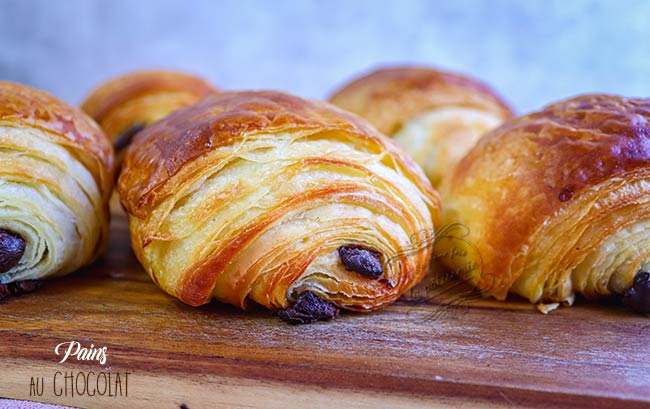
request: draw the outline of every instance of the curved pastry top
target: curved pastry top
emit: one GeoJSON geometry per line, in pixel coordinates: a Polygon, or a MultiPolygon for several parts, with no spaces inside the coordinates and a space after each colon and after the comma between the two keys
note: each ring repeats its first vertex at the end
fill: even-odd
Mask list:
{"type": "Polygon", "coordinates": [[[209,82],[195,76],[179,72],[162,70],[153,70],[149,71],[140,71],[118,77],[106,82],[92,92],[86,99],[81,108],[98,122],[102,122],[107,115],[115,108],[134,98],[161,92],[181,92],[203,97],[213,94],[216,90],[209,82]]]}
{"type": "Polygon", "coordinates": [[[135,135],[151,123],[163,118],[172,112],[182,107],[192,104],[218,91],[212,85],[200,78],[185,73],[170,71],[142,71],[125,75],[106,82],[100,86],[82,103],[82,109],[96,120],[112,143],[116,154],[115,166],[118,170],[121,166],[125,150],[135,135]]]}
{"type": "Polygon", "coordinates": [[[45,92],[22,85],[8,82],[0,82],[0,232],[3,237],[1,245],[0,278],[2,284],[59,276],[72,272],[93,261],[107,245],[110,215],[107,201],[112,192],[114,167],[113,148],[101,129],[82,111],[59,100],[45,92]]]}
{"type": "Polygon", "coordinates": [[[105,199],[112,192],[113,172],[113,150],[108,140],[96,123],[80,110],[61,101],[46,92],[20,84],[0,80],[0,123],[9,126],[24,126],[38,128],[58,137],[57,143],[62,145],[75,152],[75,156],[91,171],[105,199]]]}
{"type": "MultiPolygon", "coordinates": [[[[163,121],[152,124],[136,136],[127,153],[118,185],[123,204],[130,213],[143,218],[149,208],[154,207],[176,187],[166,186],[166,182],[196,158],[219,147],[239,143],[249,135],[261,133],[272,133],[291,132],[306,135],[316,132],[341,131],[365,140],[369,149],[386,149],[407,167],[404,171],[416,176],[418,187],[437,202],[437,194],[426,180],[420,168],[390,140],[382,137],[363,120],[328,104],[316,101],[309,101],[276,91],[221,93],[172,113],[163,121]],[[140,164],[138,172],[129,171],[137,163],[147,165],[143,170],[140,164]]],[[[191,174],[191,169],[187,169],[187,174],[191,174]]]]}
{"type": "Polygon", "coordinates": [[[404,121],[428,110],[443,106],[452,106],[476,108],[492,113],[505,119],[513,115],[508,105],[488,86],[474,79],[458,74],[421,67],[406,67],[380,68],[350,82],[331,96],[329,100],[336,105],[357,114],[371,122],[380,132],[390,135],[399,129],[404,121]]]}
{"type": "MultiPolygon", "coordinates": [[[[613,177],[641,168],[647,168],[650,163],[650,99],[630,98],[607,95],[583,95],[547,106],[543,110],[508,121],[504,125],[485,135],[457,166],[448,187],[453,190],[469,174],[484,171],[483,166],[496,155],[501,157],[510,156],[514,162],[512,165],[491,169],[491,175],[497,173],[505,177],[516,163],[517,174],[508,175],[512,181],[530,178],[529,186],[537,188],[535,194],[543,194],[546,200],[545,213],[549,214],[557,210],[586,187],[593,186],[613,177]]],[[[539,216],[542,212],[537,209],[534,213],[539,216]]]]}
{"type": "MultiPolygon", "coordinates": [[[[511,120],[485,135],[461,161],[441,188],[448,199],[446,220],[463,222],[469,230],[469,238],[481,252],[483,271],[493,275],[478,286],[503,299],[508,290],[520,277],[528,283],[518,282],[519,293],[533,300],[545,299],[564,301],[570,292],[571,273],[578,263],[596,255],[593,251],[614,233],[645,219],[650,211],[643,198],[648,187],[645,181],[650,175],[650,99],[630,98],[608,95],[583,95],[547,106],[540,111],[511,120]],[[533,266],[541,260],[538,252],[545,252],[549,267],[533,266]],[[533,280],[547,281],[543,295],[533,280]]],[[[579,290],[587,295],[602,294],[606,290],[579,290]]],[[[577,283],[574,275],[574,287],[580,288],[584,283],[577,283]]],[[[643,255],[638,255],[634,263],[642,262],[643,255]]],[[[630,281],[632,276],[626,272],[625,280],[630,281]]]]}

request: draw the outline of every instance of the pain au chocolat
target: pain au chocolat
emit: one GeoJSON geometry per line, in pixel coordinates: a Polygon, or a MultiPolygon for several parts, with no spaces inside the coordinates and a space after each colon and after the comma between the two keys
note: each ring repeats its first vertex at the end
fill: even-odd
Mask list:
{"type": "Polygon", "coordinates": [[[191,306],[200,306],[214,299],[243,308],[254,302],[278,312],[289,323],[303,323],[336,317],[339,308],[358,311],[370,311],[389,304],[424,277],[430,259],[434,225],[439,219],[439,198],[418,166],[399,148],[358,117],[322,102],[310,101],[275,91],[221,93],[175,112],[137,134],[127,152],[117,188],[128,214],[133,248],[144,269],[163,290],[191,306]],[[424,245],[414,247],[413,238],[424,245]]]}
{"type": "Polygon", "coordinates": [[[82,112],[42,91],[11,82],[0,82],[0,298],[10,294],[33,288],[29,281],[70,273],[91,262],[101,253],[107,243],[109,218],[107,202],[113,186],[113,152],[109,141],[96,124],[82,112]]]}
{"type": "Polygon", "coordinates": [[[135,134],[151,123],[182,107],[193,104],[203,98],[216,92],[216,88],[204,79],[186,73],[164,70],[153,70],[130,73],[108,81],[102,84],[91,93],[82,104],[82,109],[98,123],[113,143],[116,152],[118,168],[121,163],[124,151],[135,134]]]}
{"type": "Polygon", "coordinates": [[[490,88],[478,80],[458,74],[422,67],[405,66],[379,69],[350,82],[330,97],[330,102],[344,109],[357,114],[366,119],[381,132],[397,141],[423,169],[435,187],[439,185],[443,177],[477,141],[482,134],[496,127],[513,115],[510,107],[490,88]]]}
{"type": "Polygon", "coordinates": [[[584,95],[550,105],[540,111],[514,119],[484,136],[459,164],[441,189],[446,192],[444,223],[456,227],[457,234],[450,234],[438,242],[436,251],[446,255],[445,262],[481,290],[503,301],[509,293],[519,294],[534,303],[551,304],[545,307],[555,307],[562,302],[571,304],[576,293],[592,298],[621,294],[637,311],[650,312],[650,288],[648,284],[650,265],[650,100],[606,95],[584,95]]]}

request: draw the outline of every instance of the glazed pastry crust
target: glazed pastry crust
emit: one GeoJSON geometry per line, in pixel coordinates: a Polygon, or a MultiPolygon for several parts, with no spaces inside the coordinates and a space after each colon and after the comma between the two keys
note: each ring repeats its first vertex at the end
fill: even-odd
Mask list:
{"type": "Polygon", "coordinates": [[[112,191],[113,181],[113,150],[106,137],[94,122],[87,117],[83,112],[57,99],[45,92],[19,84],[4,81],[0,81],[0,120],[2,124],[18,128],[23,127],[31,127],[43,130],[59,144],[75,152],[75,156],[90,170],[97,183],[103,197],[107,198],[112,191]]]}
{"type": "Polygon", "coordinates": [[[62,102],[47,93],[23,85],[0,81],[0,200],[0,228],[17,234],[26,242],[26,248],[19,263],[0,276],[0,284],[67,274],[92,261],[102,252],[108,241],[109,214],[107,202],[113,188],[113,151],[110,143],[98,126],[80,110],[62,102]]]}
{"type": "Polygon", "coordinates": [[[110,139],[115,142],[121,134],[136,124],[147,125],[165,116],[179,108],[196,102],[216,92],[216,88],[204,79],[184,73],[172,71],[141,71],[122,76],[106,82],[93,91],[82,104],[82,109],[89,115],[98,122],[110,139]]]}
{"type": "Polygon", "coordinates": [[[512,112],[506,103],[484,84],[469,77],[422,67],[395,67],[377,70],[350,83],[331,97],[331,102],[368,120],[382,132],[394,139],[423,169],[433,185],[437,187],[455,165],[483,134],[495,128],[511,116],[512,112]]]}
{"type": "Polygon", "coordinates": [[[494,91],[480,81],[458,74],[422,67],[396,67],[379,69],[350,82],[331,96],[328,101],[344,109],[357,114],[370,122],[381,132],[387,135],[391,135],[398,131],[405,122],[424,112],[441,107],[462,107],[475,109],[493,114],[504,119],[512,117],[512,110],[494,91]]]}
{"type": "Polygon", "coordinates": [[[360,119],[325,103],[304,100],[278,91],[222,93],[175,112],[137,135],[128,150],[118,184],[123,204],[129,214],[133,246],[144,268],[162,289],[191,305],[205,304],[213,298],[245,308],[251,300],[272,309],[286,307],[299,292],[309,289],[342,308],[369,311],[391,302],[422,278],[427,269],[434,226],[439,217],[439,198],[419,168],[394,144],[360,119]],[[373,280],[345,270],[335,253],[339,246],[357,243],[381,253],[385,271],[384,280],[373,280]],[[426,244],[415,252],[409,239],[417,237],[426,244]]]}
{"type": "Polygon", "coordinates": [[[444,240],[436,251],[446,255],[454,247],[465,250],[467,257],[446,258],[446,263],[482,290],[502,300],[510,290],[535,302],[572,302],[575,292],[594,297],[622,292],[631,285],[634,274],[649,260],[647,220],[650,215],[649,195],[650,155],[650,100],[604,95],[585,95],[550,105],[540,111],[514,119],[484,136],[459,164],[442,188],[446,197],[445,224],[461,223],[452,239],[444,240]]]}

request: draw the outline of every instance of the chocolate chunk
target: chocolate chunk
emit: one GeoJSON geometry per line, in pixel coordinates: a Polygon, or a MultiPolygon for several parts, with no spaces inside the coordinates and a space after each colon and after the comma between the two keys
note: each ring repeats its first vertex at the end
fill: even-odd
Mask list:
{"type": "Polygon", "coordinates": [[[332,304],[324,300],[309,290],[300,294],[297,300],[293,306],[279,310],[277,314],[284,321],[292,325],[312,323],[321,320],[328,320],[336,318],[339,313],[338,308],[332,304]]]}
{"type": "Polygon", "coordinates": [[[129,128],[121,133],[115,140],[113,144],[116,151],[118,151],[128,146],[135,135],[146,127],[146,124],[138,123],[129,128]]]}
{"type": "Polygon", "coordinates": [[[42,282],[37,280],[25,280],[23,281],[14,282],[6,284],[0,284],[0,300],[13,296],[31,292],[36,290],[42,287],[42,282]]]}
{"type": "Polygon", "coordinates": [[[19,234],[9,231],[0,229],[0,274],[5,273],[17,264],[23,256],[26,246],[25,240],[19,234]]]}
{"type": "Polygon", "coordinates": [[[559,193],[558,198],[561,202],[565,202],[569,200],[573,197],[575,193],[573,185],[569,185],[561,189],[559,193]]]}
{"type": "Polygon", "coordinates": [[[376,279],[380,277],[383,273],[380,254],[374,251],[368,250],[356,245],[352,245],[350,246],[343,246],[338,249],[339,256],[344,266],[347,270],[355,272],[367,278],[376,279]]]}
{"type": "Polygon", "coordinates": [[[623,299],[623,303],[628,306],[636,312],[644,314],[650,313],[650,273],[641,271],[636,274],[634,279],[633,286],[625,292],[623,299]]]}

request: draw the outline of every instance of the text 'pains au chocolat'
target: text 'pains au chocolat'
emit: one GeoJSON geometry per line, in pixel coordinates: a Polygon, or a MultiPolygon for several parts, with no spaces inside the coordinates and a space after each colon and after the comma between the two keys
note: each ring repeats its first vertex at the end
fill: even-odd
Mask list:
{"type": "Polygon", "coordinates": [[[127,74],[103,83],[90,94],[82,104],[82,109],[98,123],[112,142],[116,151],[118,168],[121,163],[124,150],[135,134],[151,123],[182,107],[192,104],[216,92],[216,88],[203,79],[192,75],[180,72],[163,70],[155,71],[140,71],[127,74]]]}
{"type": "MultiPolygon", "coordinates": [[[[441,189],[446,192],[444,223],[457,226],[457,234],[450,234],[439,242],[436,251],[446,255],[451,248],[463,249],[468,256],[445,259],[447,264],[480,289],[503,301],[509,292],[519,294],[534,303],[572,302],[575,293],[580,293],[589,298],[625,293],[633,287],[636,276],[650,268],[650,100],[606,95],[584,95],[550,105],[540,111],[511,120],[484,136],[460,163],[441,189]]],[[[639,287],[637,293],[649,293],[639,287]]]]}
{"type": "Polygon", "coordinates": [[[97,125],[80,110],[64,103],[45,92],[15,83],[0,82],[0,286],[0,294],[23,292],[35,288],[33,284],[9,285],[27,280],[33,280],[70,273],[93,261],[107,245],[109,217],[107,202],[113,186],[113,152],[109,141],[97,125]]]}
{"type": "Polygon", "coordinates": [[[439,219],[439,198],[418,166],[398,147],[359,118],[327,104],[272,91],[221,93],[179,110],[137,134],[127,152],[117,188],[128,214],[133,247],[144,269],[164,291],[195,307],[215,299],[244,308],[252,301],[273,310],[286,309],[280,315],[289,322],[300,323],[335,317],[339,308],[367,312],[391,303],[424,276],[430,259],[434,225],[439,219]],[[411,243],[412,237],[421,237],[421,243],[411,243]]]}
{"type": "Polygon", "coordinates": [[[512,116],[512,110],[494,91],[480,81],[463,75],[422,67],[403,66],[379,69],[350,82],[331,96],[330,102],[366,119],[380,131],[396,140],[424,170],[436,188],[449,171],[476,142],[482,134],[496,127],[512,116]]]}

